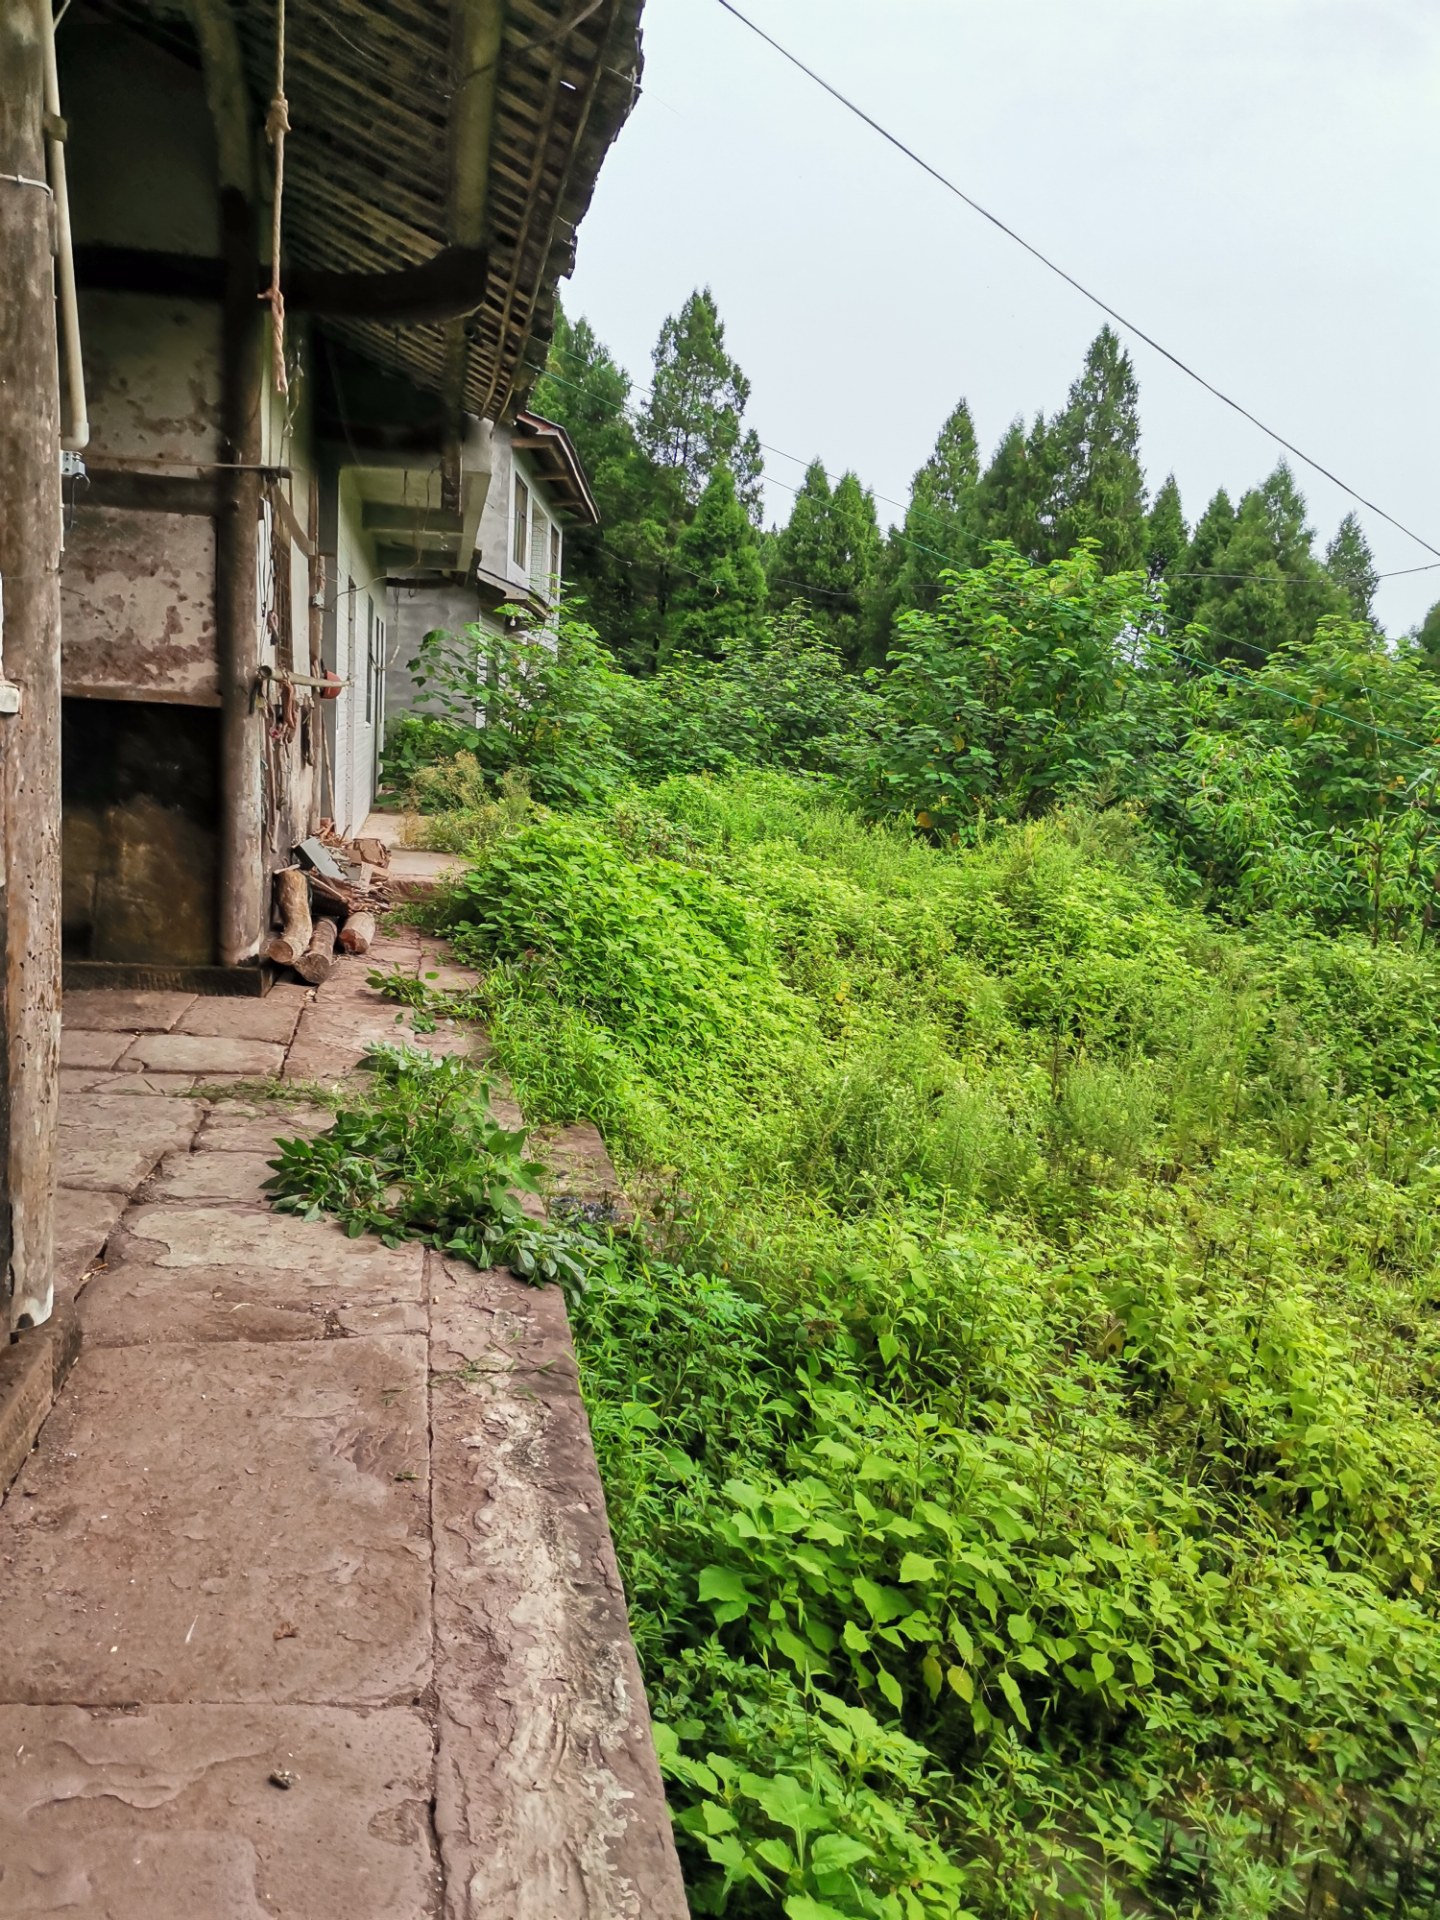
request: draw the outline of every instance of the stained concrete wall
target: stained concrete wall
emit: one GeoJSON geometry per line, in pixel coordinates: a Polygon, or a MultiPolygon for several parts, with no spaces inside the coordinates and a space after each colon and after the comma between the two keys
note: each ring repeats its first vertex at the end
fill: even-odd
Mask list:
{"type": "MultiPolygon", "coordinates": [[[[63,578],[64,691],[68,700],[218,708],[214,462],[221,456],[221,311],[218,301],[92,289],[82,291],[81,324],[91,416],[90,479],[74,486],[63,578]],[[156,510],[148,490],[164,476],[166,511],[156,510]]],[[[220,250],[218,177],[211,121],[198,72],[124,30],[92,23],[79,7],[59,37],[77,243],[216,259],[220,250]]],[[[320,584],[315,555],[308,342],[303,325],[291,320],[287,333],[290,391],[277,392],[267,349],[260,398],[260,459],[280,472],[265,482],[258,569],[260,698],[266,724],[256,728],[256,752],[266,755],[259,857],[267,871],[288,863],[320,813],[324,743],[311,689],[281,684],[286,670],[303,680],[313,674],[310,601],[320,584]]],[[[90,796],[66,823],[67,913],[72,952],[82,943],[93,957],[209,961],[171,923],[176,898],[212,900],[216,839],[198,840],[184,811],[140,792],[123,765],[129,736],[143,737],[148,721],[138,712],[129,727],[70,726],[71,750],[112,751],[113,800],[104,800],[104,767],[72,768],[68,791],[90,796]],[[139,929],[147,909],[142,885],[114,928],[105,928],[106,866],[146,874],[156,843],[168,846],[177,865],[149,900],[151,953],[139,929]]],[[[211,767],[193,798],[200,813],[214,804],[211,767]]]]}
{"type": "MultiPolygon", "coordinates": [[[[217,174],[212,129],[198,73],[124,31],[80,21],[61,28],[59,40],[75,241],[215,257],[219,244],[217,174]]],[[[67,695],[207,704],[219,701],[215,653],[213,521],[205,517],[98,506],[95,486],[78,481],[70,491],[62,589],[63,678],[67,695]]],[[[219,456],[220,314],[218,304],[83,289],[79,308],[92,433],[86,461],[94,468],[187,471],[219,456]]]]}

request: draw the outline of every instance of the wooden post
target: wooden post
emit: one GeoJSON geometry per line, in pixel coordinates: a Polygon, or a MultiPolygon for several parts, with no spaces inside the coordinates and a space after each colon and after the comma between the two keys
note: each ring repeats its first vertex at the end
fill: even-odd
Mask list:
{"type": "Polygon", "coordinates": [[[4,972],[0,1024],[0,1090],[8,1115],[0,1174],[0,1334],[44,1321],[51,1314],[60,997],[59,884],[60,543],[59,402],[52,230],[53,203],[44,181],[42,13],[48,0],[4,0],[0,7],[0,177],[0,204],[0,664],[0,836],[4,972]]]}
{"type": "MultiPolygon", "coordinates": [[[[259,700],[260,647],[257,566],[261,490],[258,472],[241,470],[225,477],[226,497],[217,519],[215,605],[221,704],[220,800],[221,811],[218,950],[222,966],[256,960],[265,928],[263,788],[264,716],[259,700]]],[[[253,469],[260,454],[261,332],[256,290],[258,261],[253,150],[243,61],[235,22],[226,0],[184,0],[199,47],[219,166],[221,246],[225,274],[220,365],[222,460],[253,469]]]]}

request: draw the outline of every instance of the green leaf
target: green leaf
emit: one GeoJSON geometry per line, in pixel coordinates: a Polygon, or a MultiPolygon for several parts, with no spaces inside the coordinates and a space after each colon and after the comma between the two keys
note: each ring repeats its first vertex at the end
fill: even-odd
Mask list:
{"type": "Polygon", "coordinates": [[[742,1577],[731,1569],[712,1565],[703,1569],[699,1575],[698,1596],[702,1601],[716,1600],[749,1602],[753,1598],[742,1577]]]}
{"type": "Polygon", "coordinates": [[[817,1837],[810,1851],[810,1867],[816,1874],[825,1874],[841,1871],[873,1856],[873,1848],[857,1838],[844,1834],[826,1833],[817,1837]]]}
{"type": "Polygon", "coordinates": [[[881,1587],[864,1576],[858,1576],[854,1582],[854,1591],[876,1624],[883,1624],[910,1612],[912,1603],[909,1598],[891,1589],[881,1587]]]}
{"type": "Polygon", "coordinates": [[[847,1920],[847,1916],[838,1909],[804,1894],[786,1896],[784,1903],[785,1920],[847,1920]]]}
{"type": "Polygon", "coordinates": [[[937,1570],[935,1562],[927,1556],[913,1552],[907,1552],[902,1559],[898,1576],[901,1584],[920,1583],[927,1583],[934,1580],[937,1570]]]}
{"type": "Polygon", "coordinates": [[[997,1676],[999,1686],[1016,1719],[1029,1731],[1031,1724],[1018,1686],[1012,1674],[1002,1668],[997,1676]]]}

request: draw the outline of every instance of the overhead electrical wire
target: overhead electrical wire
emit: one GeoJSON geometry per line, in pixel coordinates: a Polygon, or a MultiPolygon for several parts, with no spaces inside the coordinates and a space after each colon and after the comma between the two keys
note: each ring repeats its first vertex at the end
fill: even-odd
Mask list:
{"type": "Polygon", "coordinates": [[[737,7],[732,0],[716,0],[719,5],[822,90],[956,198],[1015,243],[1111,319],[1147,345],[1226,406],[1367,509],[1440,559],[1440,547],[1429,541],[1354,488],[1333,471],[1202,375],[1198,370],[1113,306],[963,189],[878,120],[737,7]]]}

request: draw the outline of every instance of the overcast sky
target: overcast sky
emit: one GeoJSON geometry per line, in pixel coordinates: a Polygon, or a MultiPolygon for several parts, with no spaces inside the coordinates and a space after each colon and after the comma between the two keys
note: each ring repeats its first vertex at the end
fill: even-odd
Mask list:
{"type": "MultiPolygon", "coordinates": [[[[1070,272],[1368,497],[1440,548],[1440,0],[737,0],[744,10],[1070,272]]],[[[986,455],[1013,416],[1058,407],[1103,316],[836,105],[712,0],[647,0],[643,96],[606,163],[565,295],[642,384],[659,324],[699,284],[713,287],[733,350],[754,385],[749,420],[775,449],[856,471],[875,492],[900,502],[956,398],[968,397],[986,455]]],[[[1142,389],[1143,456],[1152,490],[1174,468],[1191,522],[1220,483],[1236,496],[1273,466],[1279,449],[1139,343],[1129,339],[1142,389]]],[[[1392,632],[1409,628],[1440,595],[1438,570],[1382,582],[1378,612],[1392,632]]],[[[1361,510],[1381,569],[1416,567],[1435,557],[1361,510]]],[[[1323,546],[1350,502],[1337,488],[1296,464],[1323,546]]],[[[798,484],[802,467],[767,451],[770,479],[798,484]]],[[[768,513],[783,522],[792,495],[772,484],[768,513]]]]}

